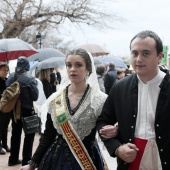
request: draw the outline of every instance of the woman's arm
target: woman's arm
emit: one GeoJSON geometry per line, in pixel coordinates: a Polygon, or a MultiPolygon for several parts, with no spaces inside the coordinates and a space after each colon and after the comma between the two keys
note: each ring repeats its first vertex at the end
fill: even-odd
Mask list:
{"type": "Polygon", "coordinates": [[[38,146],[31,160],[33,162],[37,165],[35,166],[38,166],[40,162],[47,150],[51,145],[55,139],[57,134],[57,132],[53,125],[52,118],[51,120],[51,116],[49,113],[47,116],[46,127],[43,135],[41,136],[39,145],[38,146]]]}

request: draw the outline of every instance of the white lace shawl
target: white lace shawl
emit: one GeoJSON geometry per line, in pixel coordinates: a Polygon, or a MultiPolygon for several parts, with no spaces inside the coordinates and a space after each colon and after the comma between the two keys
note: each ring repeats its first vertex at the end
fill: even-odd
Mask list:
{"type": "MultiPolygon", "coordinates": [[[[107,96],[107,95],[100,90],[96,73],[96,70],[94,65],[94,61],[90,53],[89,53],[92,64],[92,73],[87,77],[86,82],[86,83],[90,85],[90,92],[82,106],[78,109],[74,116],[70,117],[70,120],[73,125],[75,129],[81,137],[82,138],[83,138],[88,134],[90,133],[92,129],[95,125],[96,119],[100,113],[104,103],[107,96]],[[82,128],[86,129],[87,132],[85,134],[81,135],[80,132],[83,133],[84,133],[85,130],[78,130],[82,128]],[[91,116],[90,117],[90,118],[87,117],[91,116]]],[[[43,105],[41,108],[42,109],[44,114],[41,117],[42,124],[45,124],[47,115],[47,112],[51,114],[54,126],[57,130],[59,129],[58,128],[54,119],[54,114],[53,109],[52,102],[57,96],[61,94],[63,90],[65,90],[67,86],[71,83],[68,77],[66,67],[63,69],[62,76],[62,80],[60,85],[58,91],[52,94],[43,105]]],[[[42,132],[44,131],[45,125],[43,125],[42,128],[42,132]]],[[[60,131],[57,132],[61,133],[60,132],[60,131]]]]}
{"type": "MultiPolygon", "coordinates": [[[[91,91],[90,89],[85,100],[73,116],[69,115],[69,120],[72,125],[73,128],[77,133],[80,139],[82,140],[91,133],[91,130],[95,127],[97,118],[101,112],[103,105],[107,96],[107,95],[101,92],[97,94],[94,97],[92,103],[96,103],[95,104],[91,104],[90,97],[91,99],[91,91]],[[92,108],[91,105],[96,106],[92,108]]],[[[51,115],[53,122],[53,124],[59,134],[62,134],[60,128],[56,122],[56,118],[54,114],[54,106],[55,102],[51,102],[49,105],[49,109],[48,111],[51,115]]],[[[68,109],[67,110],[68,112],[68,109]]]]}

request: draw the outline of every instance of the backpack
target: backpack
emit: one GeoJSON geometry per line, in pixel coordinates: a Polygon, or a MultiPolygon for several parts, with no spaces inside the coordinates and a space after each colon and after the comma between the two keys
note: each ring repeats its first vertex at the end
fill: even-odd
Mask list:
{"type": "Polygon", "coordinates": [[[8,87],[4,90],[0,100],[0,111],[4,113],[7,113],[12,111],[13,110],[15,115],[19,113],[20,113],[20,98],[19,100],[20,92],[20,85],[18,81],[18,80],[14,82],[8,87]]]}

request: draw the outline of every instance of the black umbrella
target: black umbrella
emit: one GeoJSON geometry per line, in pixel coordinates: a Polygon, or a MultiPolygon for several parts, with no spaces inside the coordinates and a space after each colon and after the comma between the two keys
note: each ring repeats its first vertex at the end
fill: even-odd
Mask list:
{"type": "Polygon", "coordinates": [[[38,53],[33,55],[29,57],[28,58],[29,61],[42,61],[49,58],[54,57],[61,57],[65,58],[65,54],[64,54],[58,50],[57,49],[49,48],[42,48],[44,49],[40,49],[36,50],[38,51],[38,53]]]}

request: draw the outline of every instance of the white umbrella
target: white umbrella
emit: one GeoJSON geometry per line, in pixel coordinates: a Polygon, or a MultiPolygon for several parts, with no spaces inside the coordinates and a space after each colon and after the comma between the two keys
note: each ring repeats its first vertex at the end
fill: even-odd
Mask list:
{"type": "Polygon", "coordinates": [[[65,58],[59,57],[60,58],[52,57],[50,58],[49,58],[40,62],[35,65],[33,69],[36,68],[38,71],[43,69],[54,68],[58,67],[59,68],[65,65],[65,58]]]}
{"type": "Polygon", "coordinates": [[[108,50],[107,50],[103,47],[99,45],[95,44],[85,44],[77,46],[77,48],[81,48],[84,49],[92,54],[92,56],[101,56],[109,54],[108,50]]]}

